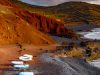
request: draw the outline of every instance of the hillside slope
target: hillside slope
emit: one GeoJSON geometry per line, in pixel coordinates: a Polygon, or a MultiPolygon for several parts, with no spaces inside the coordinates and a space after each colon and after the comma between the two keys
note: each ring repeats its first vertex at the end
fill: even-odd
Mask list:
{"type": "MultiPolygon", "coordinates": [[[[54,42],[51,38],[37,30],[33,27],[26,21],[24,20],[19,16],[15,14],[16,13],[12,11],[15,9],[15,8],[9,5],[9,3],[6,4],[8,5],[4,4],[2,3],[4,2],[0,2],[0,45],[6,45],[19,43],[30,44],[38,45],[49,44],[55,44],[55,40],[54,42]]],[[[2,0],[5,2],[6,2],[6,0],[2,0]]],[[[17,9],[16,9],[17,11],[19,10],[17,9]]]]}
{"type": "Polygon", "coordinates": [[[34,13],[30,13],[29,11],[25,10],[14,4],[9,1],[11,0],[4,0],[0,2],[0,44],[13,44],[18,43],[33,44],[37,45],[48,44],[55,44],[55,41],[53,40],[47,35],[45,34],[49,34],[48,33],[53,35],[62,36],[70,38],[76,38],[76,35],[72,30],[65,28],[63,23],[59,22],[54,19],[48,18],[44,16],[34,13]]]}
{"type": "Polygon", "coordinates": [[[19,17],[31,25],[32,27],[37,29],[38,30],[47,34],[50,33],[48,34],[54,35],[66,37],[71,38],[75,38],[78,36],[75,34],[76,33],[71,30],[66,28],[65,28],[63,23],[56,20],[52,17],[53,18],[46,17],[42,15],[36,13],[32,13],[23,9],[24,8],[19,8],[18,5],[13,4],[15,3],[11,3],[11,0],[5,0],[3,1],[8,1],[12,4],[8,4],[5,6],[11,6],[14,8],[10,8],[11,11],[19,17]]]}
{"type": "Polygon", "coordinates": [[[99,5],[91,4],[83,2],[68,2],[60,4],[56,6],[47,7],[33,6],[29,5],[25,3],[20,2],[16,0],[12,0],[13,2],[14,3],[15,3],[20,6],[32,12],[34,12],[38,13],[43,14],[50,17],[51,16],[58,20],[63,22],[67,25],[79,25],[84,24],[88,24],[92,25],[90,24],[100,25],[100,17],[99,19],[100,15],[100,7],[99,5]]]}

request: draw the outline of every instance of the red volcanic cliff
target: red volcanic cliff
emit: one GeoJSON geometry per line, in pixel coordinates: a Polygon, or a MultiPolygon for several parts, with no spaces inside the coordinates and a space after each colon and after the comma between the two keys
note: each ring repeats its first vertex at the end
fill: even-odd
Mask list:
{"type": "Polygon", "coordinates": [[[18,10],[18,12],[20,11],[24,13],[24,9],[23,11],[22,9],[18,7],[13,5],[12,7],[9,2],[10,1],[6,0],[4,0],[2,1],[0,3],[1,3],[0,6],[0,46],[3,45],[10,45],[18,43],[21,44],[27,44],[42,45],[55,44],[56,42],[47,35],[39,31],[32,26],[31,25],[30,23],[29,23],[20,16],[16,14],[18,10]],[[7,1],[8,1],[7,3],[6,1],[7,1]],[[4,4],[3,2],[4,1],[4,4]]]}
{"type": "Polygon", "coordinates": [[[64,27],[64,24],[53,19],[49,18],[46,17],[38,14],[27,12],[29,11],[23,10],[23,9],[13,5],[14,4],[11,4],[8,0],[4,0],[1,2],[0,3],[8,6],[12,6],[14,8],[9,8],[13,13],[14,11],[14,15],[15,14],[19,17],[21,18],[28,23],[33,27],[34,27],[39,30],[43,32],[51,34],[60,36],[71,37],[71,38],[76,37],[75,33],[71,30],[68,29],[64,27]]]}
{"type": "Polygon", "coordinates": [[[23,19],[29,23],[34,27],[39,30],[43,32],[48,33],[55,35],[61,36],[65,36],[68,37],[66,36],[70,37],[72,36],[68,36],[69,32],[72,32],[71,34],[73,35],[74,34],[73,31],[65,28],[63,24],[59,22],[57,22],[57,21],[53,19],[47,18],[44,16],[43,16],[36,14],[30,13],[26,11],[25,10],[23,14],[23,12],[19,14],[17,12],[17,15],[22,17],[23,19]]]}
{"type": "Polygon", "coordinates": [[[35,13],[31,13],[25,10],[23,10],[19,8],[15,9],[11,9],[16,15],[20,17],[34,27],[39,30],[43,32],[48,33],[54,35],[67,37],[71,38],[75,38],[76,36],[76,34],[71,30],[64,27],[64,24],[53,19],[49,18],[46,17],[35,13]]]}
{"type": "Polygon", "coordinates": [[[0,4],[7,6],[13,6],[13,4],[9,1],[11,0],[0,0],[0,4]]]}

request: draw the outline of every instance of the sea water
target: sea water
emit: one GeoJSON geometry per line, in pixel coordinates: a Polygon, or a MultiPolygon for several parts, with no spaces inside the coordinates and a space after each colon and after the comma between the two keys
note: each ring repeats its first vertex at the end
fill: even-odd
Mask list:
{"type": "Polygon", "coordinates": [[[100,28],[95,28],[90,31],[88,32],[80,32],[79,34],[83,35],[83,38],[95,40],[100,40],[100,28]]]}

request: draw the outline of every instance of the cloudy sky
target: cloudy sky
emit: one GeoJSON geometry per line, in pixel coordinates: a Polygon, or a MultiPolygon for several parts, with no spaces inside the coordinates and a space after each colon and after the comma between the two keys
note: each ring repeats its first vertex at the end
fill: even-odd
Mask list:
{"type": "Polygon", "coordinates": [[[99,4],[100,6],[100,0],[20,0],[22,1],[30,4],[42,6],[50,6],[59,4],[64,2],[73,1],[81,1],[90,3],[95,4],[99,4]]]}

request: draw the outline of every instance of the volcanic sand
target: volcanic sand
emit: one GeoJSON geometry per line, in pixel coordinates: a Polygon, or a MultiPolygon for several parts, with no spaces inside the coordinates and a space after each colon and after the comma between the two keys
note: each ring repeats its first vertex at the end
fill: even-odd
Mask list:
{"type": "Polygon", "coordinates": [[[21,49],[19,46],[15,45],[10,45],[6,46],[0,46],[0,72],[4,71],[2,70],[7,70],[12,68],[11,64],[11,60],[12,61],[16,60],[14,61],[19,60],[18,57],[24,54],[29,54],[33,55],[33,60],[28,62],[27,63],[31,65],[38,63],[37,60],[38,62],[38,55],[42,54],[43,53],[47,50],[51,50],[49,51],[54,50],[55,50],[56,46],[56,45],[42,46],[27,45],[23,45],[21,49]]]}

